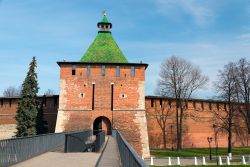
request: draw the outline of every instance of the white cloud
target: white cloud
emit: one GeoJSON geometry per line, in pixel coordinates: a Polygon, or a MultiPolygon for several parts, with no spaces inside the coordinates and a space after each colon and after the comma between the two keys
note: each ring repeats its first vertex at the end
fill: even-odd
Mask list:
{"type": "Polygon", "coordinates": [[[195,23],[198,25],[202,26],[207,24],[210,20],[211,21],[212,16],[214,16],[214,12],[212,9],[211,5],[203,1],[197,0],[158,0],[156,1],[156,5],[157,7],[159,12],[163,14],[168,15],[171,17],[173,17],[173,16],[177,18],[180,17],[180,13],[184,13],[188,15],[193,18],[195,23]]]}

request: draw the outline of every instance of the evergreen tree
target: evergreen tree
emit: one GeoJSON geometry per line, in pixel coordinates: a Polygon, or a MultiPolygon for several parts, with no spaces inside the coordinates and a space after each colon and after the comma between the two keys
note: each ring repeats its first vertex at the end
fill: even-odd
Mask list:
{"type": "Polygon", "coordinates": [[[36,126],[37,134],[44,134],[48,132],[48,126],[47,121],[44,120],[43,104],[45,103],[46,96],[43,96],[43,97],[39,105],[37,117],[36,126]]]}
{"type": "Polygon", "coordinates": [[[35,57],[33,57],[29,67],[29,70],[25,79],[22,85],[22,90],[20,95],[20,99],[18,103],[16,119],[17,123],[17,130],[16,135],[17,137],[35,135],[36,133],[36,128],[37,116],[39,107],[39,103],[37,98],[37,94],[39,89],[37,79],[37,75],[35,71],[36,67],[36,61],[35,57]]]}

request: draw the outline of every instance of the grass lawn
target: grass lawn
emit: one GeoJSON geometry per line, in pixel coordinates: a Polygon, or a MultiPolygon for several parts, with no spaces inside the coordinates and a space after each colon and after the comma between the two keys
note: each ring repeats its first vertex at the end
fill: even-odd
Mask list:
{"type": "MultiPolygon", "coordinates": [[[[250,165],[232,165],[230,166],[234,166],[237,167],[235,166],[240,167],[250,167],[250,165]]],[[[194,166],[196,165],[188,165],[185,167],[205,167],[201,165],[194,166]]],[[[206,165],[209,167],[218,167],[216,165],[206,165]]],[[[169,167],[167,166],[156,166],[152,165],[154,166],[149,166],[152,167],[169,167]]],[[[228,165],[220,165],[219,167],[228,167],[228,165]]],[[[170,167],[179,167],[181,166],[177,166],[173,165],[170,167]]]]}
{"type": "MultiPolygon", "coordinates": [[[[178,152],[178,151],[165,150],[159,149],[151,149],[150,151],[152,156],[159,157],[191,157],[198,156],[196,157],[203,156],[209,156],[209,148],[192,148],[188,149],[184,149],[178,152]]],[[[250,147],[236,147],[238,148],[233,148],[232,153],[232,155],[250,155],[250,147]]],[[[227,148],[218,148],[218,155],[227,155],[227,148]]],[[[215,156],[215,148],[212,148],[212,156],[215,156]]]]}

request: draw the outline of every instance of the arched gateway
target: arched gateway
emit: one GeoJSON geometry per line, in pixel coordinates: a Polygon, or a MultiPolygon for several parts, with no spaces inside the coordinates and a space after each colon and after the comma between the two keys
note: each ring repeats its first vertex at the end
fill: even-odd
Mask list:
{"type": "Polygon", "coordinates": [[[129,63],[112,36],[110,29],[112,28],[112,24],[108,21],[106,15],[104,15],[102,20],[97,25],[99,29],[97,36],[84,55],[79,61],[71,62],[64,61],[57,64],[60,66],[60,91],[59,106],[56,127],[56,132],[76,130],[91,128],[95,131],[100,129],[105,130],[107,134],[111,134],[111,121],[112,123],[112,128],[117,129],[134,148],[138,154],[144,157],[150,157],[147,128],[147,123],[145,111],[145,97],[144,93],[145,71],[148,65],[141,62],[139,63],[129,63]]]}
{"type": "Polygon", "coordinates": [[[110,120],[107,117],[101,116],[99,117],[98,117],[94,120],[93,125],[93,134],[95,135],[100,131],[104,131],[106,135],[111,135],[111,124],[110,120]]]}

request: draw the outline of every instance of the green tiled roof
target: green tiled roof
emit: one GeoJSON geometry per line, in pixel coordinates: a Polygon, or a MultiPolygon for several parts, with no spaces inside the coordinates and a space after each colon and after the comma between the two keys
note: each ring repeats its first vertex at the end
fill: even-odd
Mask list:
{"type": "Polygon", "coordinates": [[[112,33],[99,32],[94,41],[90,46],[84,55],[81,59],[80,62],[98,62],[117,63],[128,63],[127,59],[125,57],[115,41],[114,40],[111,34],[112,33]]]}
{"type": "Polygon", "coordinates": [[[108,23],[108,20],[106,16],[104,15],[101,21],[103,23],[108,23]]]}

